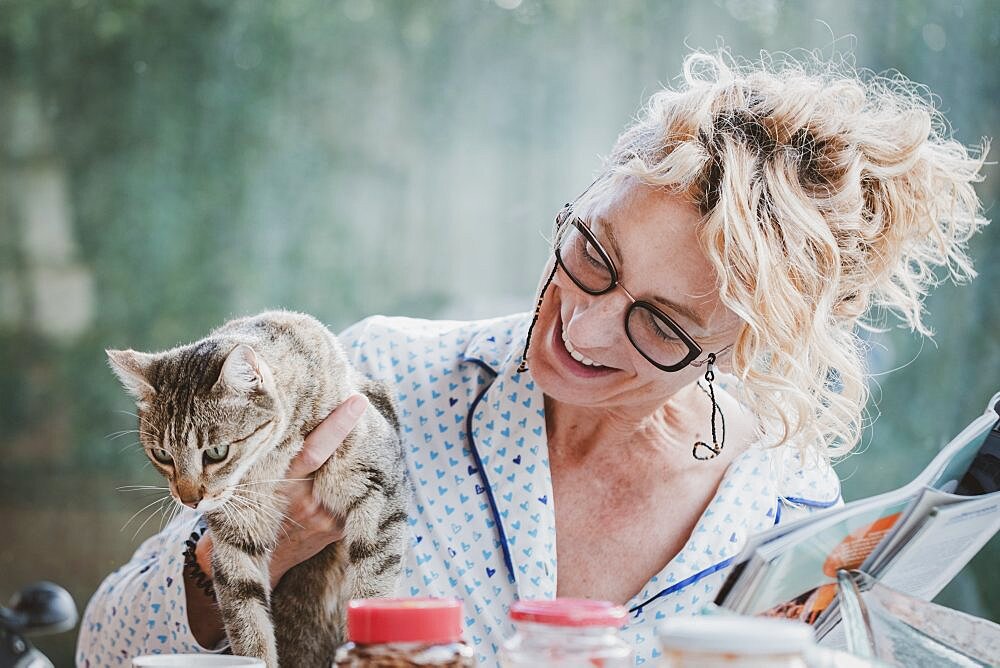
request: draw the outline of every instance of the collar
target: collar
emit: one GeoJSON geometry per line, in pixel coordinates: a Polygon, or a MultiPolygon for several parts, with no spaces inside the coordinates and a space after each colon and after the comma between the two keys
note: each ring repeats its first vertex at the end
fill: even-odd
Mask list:
{"type": "Polygon", "coordinates": [[[495,377],[480,394],[471,407],[467,422],[469,440],[484,483],[484,491],[490,498],[499,535],[498,549],[503,551],[510,579],[515,583],[519,598],[552,599],[556,593],[556,567],[555,524],[544,417],[544,397],[528,371],[523,373],[517,371],[531,314],[491,321],[471,338],[465,354],[466,361],[475,363],[495,377]]]}
{"type": "Polygon", "coordinates": [[[476,363],[490,371],[494,376],[498,375],[506,368],[512,365],[516,369],[520,361],[527,330],[530,324],[531,313],[522,313],[514,315],[477,322],[478,330],[471,334],[463,356],[465,361],[476,363]]]}

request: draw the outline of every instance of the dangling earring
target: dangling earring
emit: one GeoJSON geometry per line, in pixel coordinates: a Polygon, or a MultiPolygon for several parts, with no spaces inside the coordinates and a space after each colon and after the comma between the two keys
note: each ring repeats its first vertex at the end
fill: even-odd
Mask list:
{"type": "Polygon", "coordinates": [[[545,293],[553,279],[557,269],[557,264],[553,259],[553,267],[541,290],[537,301],[532,320],[529,326],[523,351],[522,350],[521,361],[517,369],[517,373],[523,373],[528,370],[527,363],[527,356],[533,329],[538,319],[545,293]]]}
{"type": "Polygon", "coordinates": [[[714,379],[714,367],[716,359],[715,353],[709,353],[707,360],[707,367],[704,378],[708,386],[707,391],[699,382],[698,385],[710,398],[712,405],[711,427],[712,439],[712,445],[707,444],[703,441],[698,441],[694,443],[692,454],[695,459],[702,460],[707,460],[717,457],[723,450],[725,439],[725,425],[724,416],[714,396],[714,387],[712,383],[714,379]],[[721,434],[721,440],[717,438],[717,432],[716,419],[718,417],[721,434]]]}

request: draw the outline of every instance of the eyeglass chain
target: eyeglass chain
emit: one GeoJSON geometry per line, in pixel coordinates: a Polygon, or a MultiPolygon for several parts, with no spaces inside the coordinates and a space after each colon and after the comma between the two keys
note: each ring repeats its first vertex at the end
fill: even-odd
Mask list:
{"type": "Polygon", "coordinates": [[[725,444],[725,418],[715,398],[713,382],[715,377],[714,370],[716,358],[716,353],[709,353],[707,360],[707,367],[704,378],[708,386],[707,391],[699,381],[698,385],[710,398],[712,405],[711,427],[712,439],[712,446],[702,441],[696,441],[693,446],[692,455],[695,459],[702,460],[712,459],[721,453],[725,444]],[[722,440],[720,443],[717,435],[717,415],[721,426],[722,440]],[[699,454],[699,447],[711,453],[703,456],[699,454]]]}
{"type": "Polygon", "coordinates": [[[535,307],[533,316],[527,332],[525,344],[521,356],[521,361],[517,369],[517,373],[523,373],[528,370],[527,361],[527,356],[533,329],[538,319],[544,296],[555,275],[558,264],[553,260],[553,267],[541,290],[535,307]]]}

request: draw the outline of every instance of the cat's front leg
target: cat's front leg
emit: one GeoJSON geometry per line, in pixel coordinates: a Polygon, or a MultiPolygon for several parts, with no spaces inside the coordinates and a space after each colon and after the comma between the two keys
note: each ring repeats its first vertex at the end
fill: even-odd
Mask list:
{"type": "Polygon", "coordinates": [[[212,554],[213,582],[226,632],[234,654],[256,657],[264,660],[269,668],[278,668],[278,657],[270,606],[270,583],[268,563],[272,547],[247,536],[246,532],[231,526],[208,521],[213,533],[213,549],[212,554]]]}
{"type": "Polygon", "coordinates": [[[344,561],[343,599],[385,597],[394,595],[400,574],[407,541],[406,526],[409,491],[397,435],[380,419],[361,426],[350,434],[335,456],[315,476],[314,492],[327,506],[330,511],[345,518],[344,536],[341,542],[345,549],[340,552],[344,561]]]}
{"type": "Polygon", "coordinates": [[[345,536],[347,559],[345,567],[345,599],[381,598],[395,596],[407,543],[404,529],[407,512],[400,508],[394,509],[391,504],[382,504],[379,521],[372,523],[364,520],[352,522],[349,515],[345,529],[345,536]]]}

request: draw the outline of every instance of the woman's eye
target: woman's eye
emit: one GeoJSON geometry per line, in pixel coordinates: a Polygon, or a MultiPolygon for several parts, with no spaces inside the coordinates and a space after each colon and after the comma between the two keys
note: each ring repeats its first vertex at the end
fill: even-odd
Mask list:
{"type": "Polygon", "coordinates": [[[162,449],[156,448],[152,448],[151,451],[152,457],[158,462],[165,465],[169,465],[173,464],[173,460],[170,454],[166,451],[162,449]]]}
{"type": "Polygon", "coordinates": [[[577,245],[578,250],[584,261],[596,267],[604,268],[606,266],[600,254],[594,246],[581,233],[580,239],[577,245]]]}
{"type": "Polygon", "coordinates": [[[658,325],[654,325],[656,332],[657,336],[662,339],[668,341],[679,341],[679,338],[673,332],[668,330],[665,328],[658,325]]]}
{"type": "Polygon", "coordinates": [[[646,326],[655,336],[664,341],[675,342],[680,340],[676,333],[668,326],[645,309],[643,309],[646,321],[646,326]]]}
{"type": "Polygon", "coordinates": [[[206,449],[204,452],[205,458],[210,462],[219,462],[223,460],[228,456],[229,448],[229,444],[222,444],[206,449]]]}
{"type": "Polygon", "coordinates": [[[591,259],[596,259],[598,255],[597,251],[589,241],[585,241],[583,250],[586,256],[591,259]]]}

